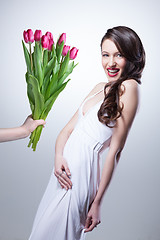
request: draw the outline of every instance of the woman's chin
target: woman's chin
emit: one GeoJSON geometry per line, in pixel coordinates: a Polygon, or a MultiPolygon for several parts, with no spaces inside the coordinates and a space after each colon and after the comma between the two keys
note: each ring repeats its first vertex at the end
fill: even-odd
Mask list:
{"type": "Polygon", "coordinates": [[[107,76],[107,78],[109,82],[116,81],[120,78],[116,76],[114,77],[107,76]]]}
{"type": "Polygon", "coordinates": [[[114,76],[113,74],[113,76],[108,74],[108,72],[106,72],[107,78],[109,82],[115,81],[119,79],[120,77],[120,73],[118,73],[118,74],[114,76]]]}

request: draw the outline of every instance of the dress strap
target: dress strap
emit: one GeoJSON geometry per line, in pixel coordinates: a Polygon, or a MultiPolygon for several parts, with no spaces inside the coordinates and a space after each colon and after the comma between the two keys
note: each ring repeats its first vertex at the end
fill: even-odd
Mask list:
{"type": "Polygon", "coordinates": [[[90,96],[90,97],[94,97],[95,96],[104,90],[104,88],[102,89],[90,96]]]}
{"type": "Polygon", "coordinates": [[[82,111],[83,112],[82,110],[84,105],[86,102],[87,101],[95,96],[104,90],[104,88],[99,91],[90,96],[87,97],[82,103],[79,108],[79,110],[83,115],[82,111]]]}
{"type": "Polygon", "coordinates": [[[82,105],[88,100],[97,95],[104,90],[104,88],[99,91],[90,96],[89,96],[83,101],[82,105]]]}

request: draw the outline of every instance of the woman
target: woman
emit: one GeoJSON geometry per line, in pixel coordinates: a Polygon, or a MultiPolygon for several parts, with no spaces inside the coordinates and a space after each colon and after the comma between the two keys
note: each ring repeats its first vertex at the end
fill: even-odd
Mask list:
{"type": "Polygon", "coordinates": [[[51,177],[49,184],[39,207],[30,238],[30,240],[81,240],[85,238],[85,233],[94,229],[100,222],[100,208],[102,199],[111,179],[115,166],[120,158],[120,154],[123,148],[130,128],[136,113],[138,102],[138,83],[140,83],[141,74],[145,64],[145,53],[141,41],[135,32],[129,28],[121,26],[109,29],[102,39],[101,45],[102,57],[102,65],[107,76],[108,82],[100,83],[91,91],[73,117],[60,133],[57,139],[55,147],[55,166],[54,173],[51,177]],[[101,177],[100,174],[100,156],[102,152],[107,146],[109,149],[105,162],[101,177]]]}

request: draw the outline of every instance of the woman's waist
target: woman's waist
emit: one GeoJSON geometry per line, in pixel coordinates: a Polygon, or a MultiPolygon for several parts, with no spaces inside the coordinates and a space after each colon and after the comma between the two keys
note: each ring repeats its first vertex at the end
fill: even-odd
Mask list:
{"type": "Polygon", "coordinates": [[[103,145],[111,136],[112,135],[112,131],[106,131],[106,129],[97,129],[96,127],[94,128],[93,126],[89,126],[77,125],[74,130],[74,131],[79,133],[81,135],[79,136],[84,135],[85,137],[85,139],[90,140],[96,143],[99,143],[103,145]]]}

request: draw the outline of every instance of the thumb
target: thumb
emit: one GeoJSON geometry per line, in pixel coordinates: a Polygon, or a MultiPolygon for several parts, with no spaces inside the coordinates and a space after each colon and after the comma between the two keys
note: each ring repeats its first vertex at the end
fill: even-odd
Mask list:
{"type": "Polygon", "coordinates": [[[36,120],[37,125],[40,126],[38,125],[43,125],[47,123],[42,119],[39,120],[36,120]]]}
{"type": "Polygon", "coordinates": [[[63,165],[64,165],[65,172],[66,172],[68,176],[71,176],[70,169],[69,170],[68,165],[66,161],[65,161],[63,165]]]}
{"type": "Polygon", "coordinates": [[[90,226],[91,218],[92,217],[87,217],[85,224],[85,229],[86,229],[90,226]]]}

